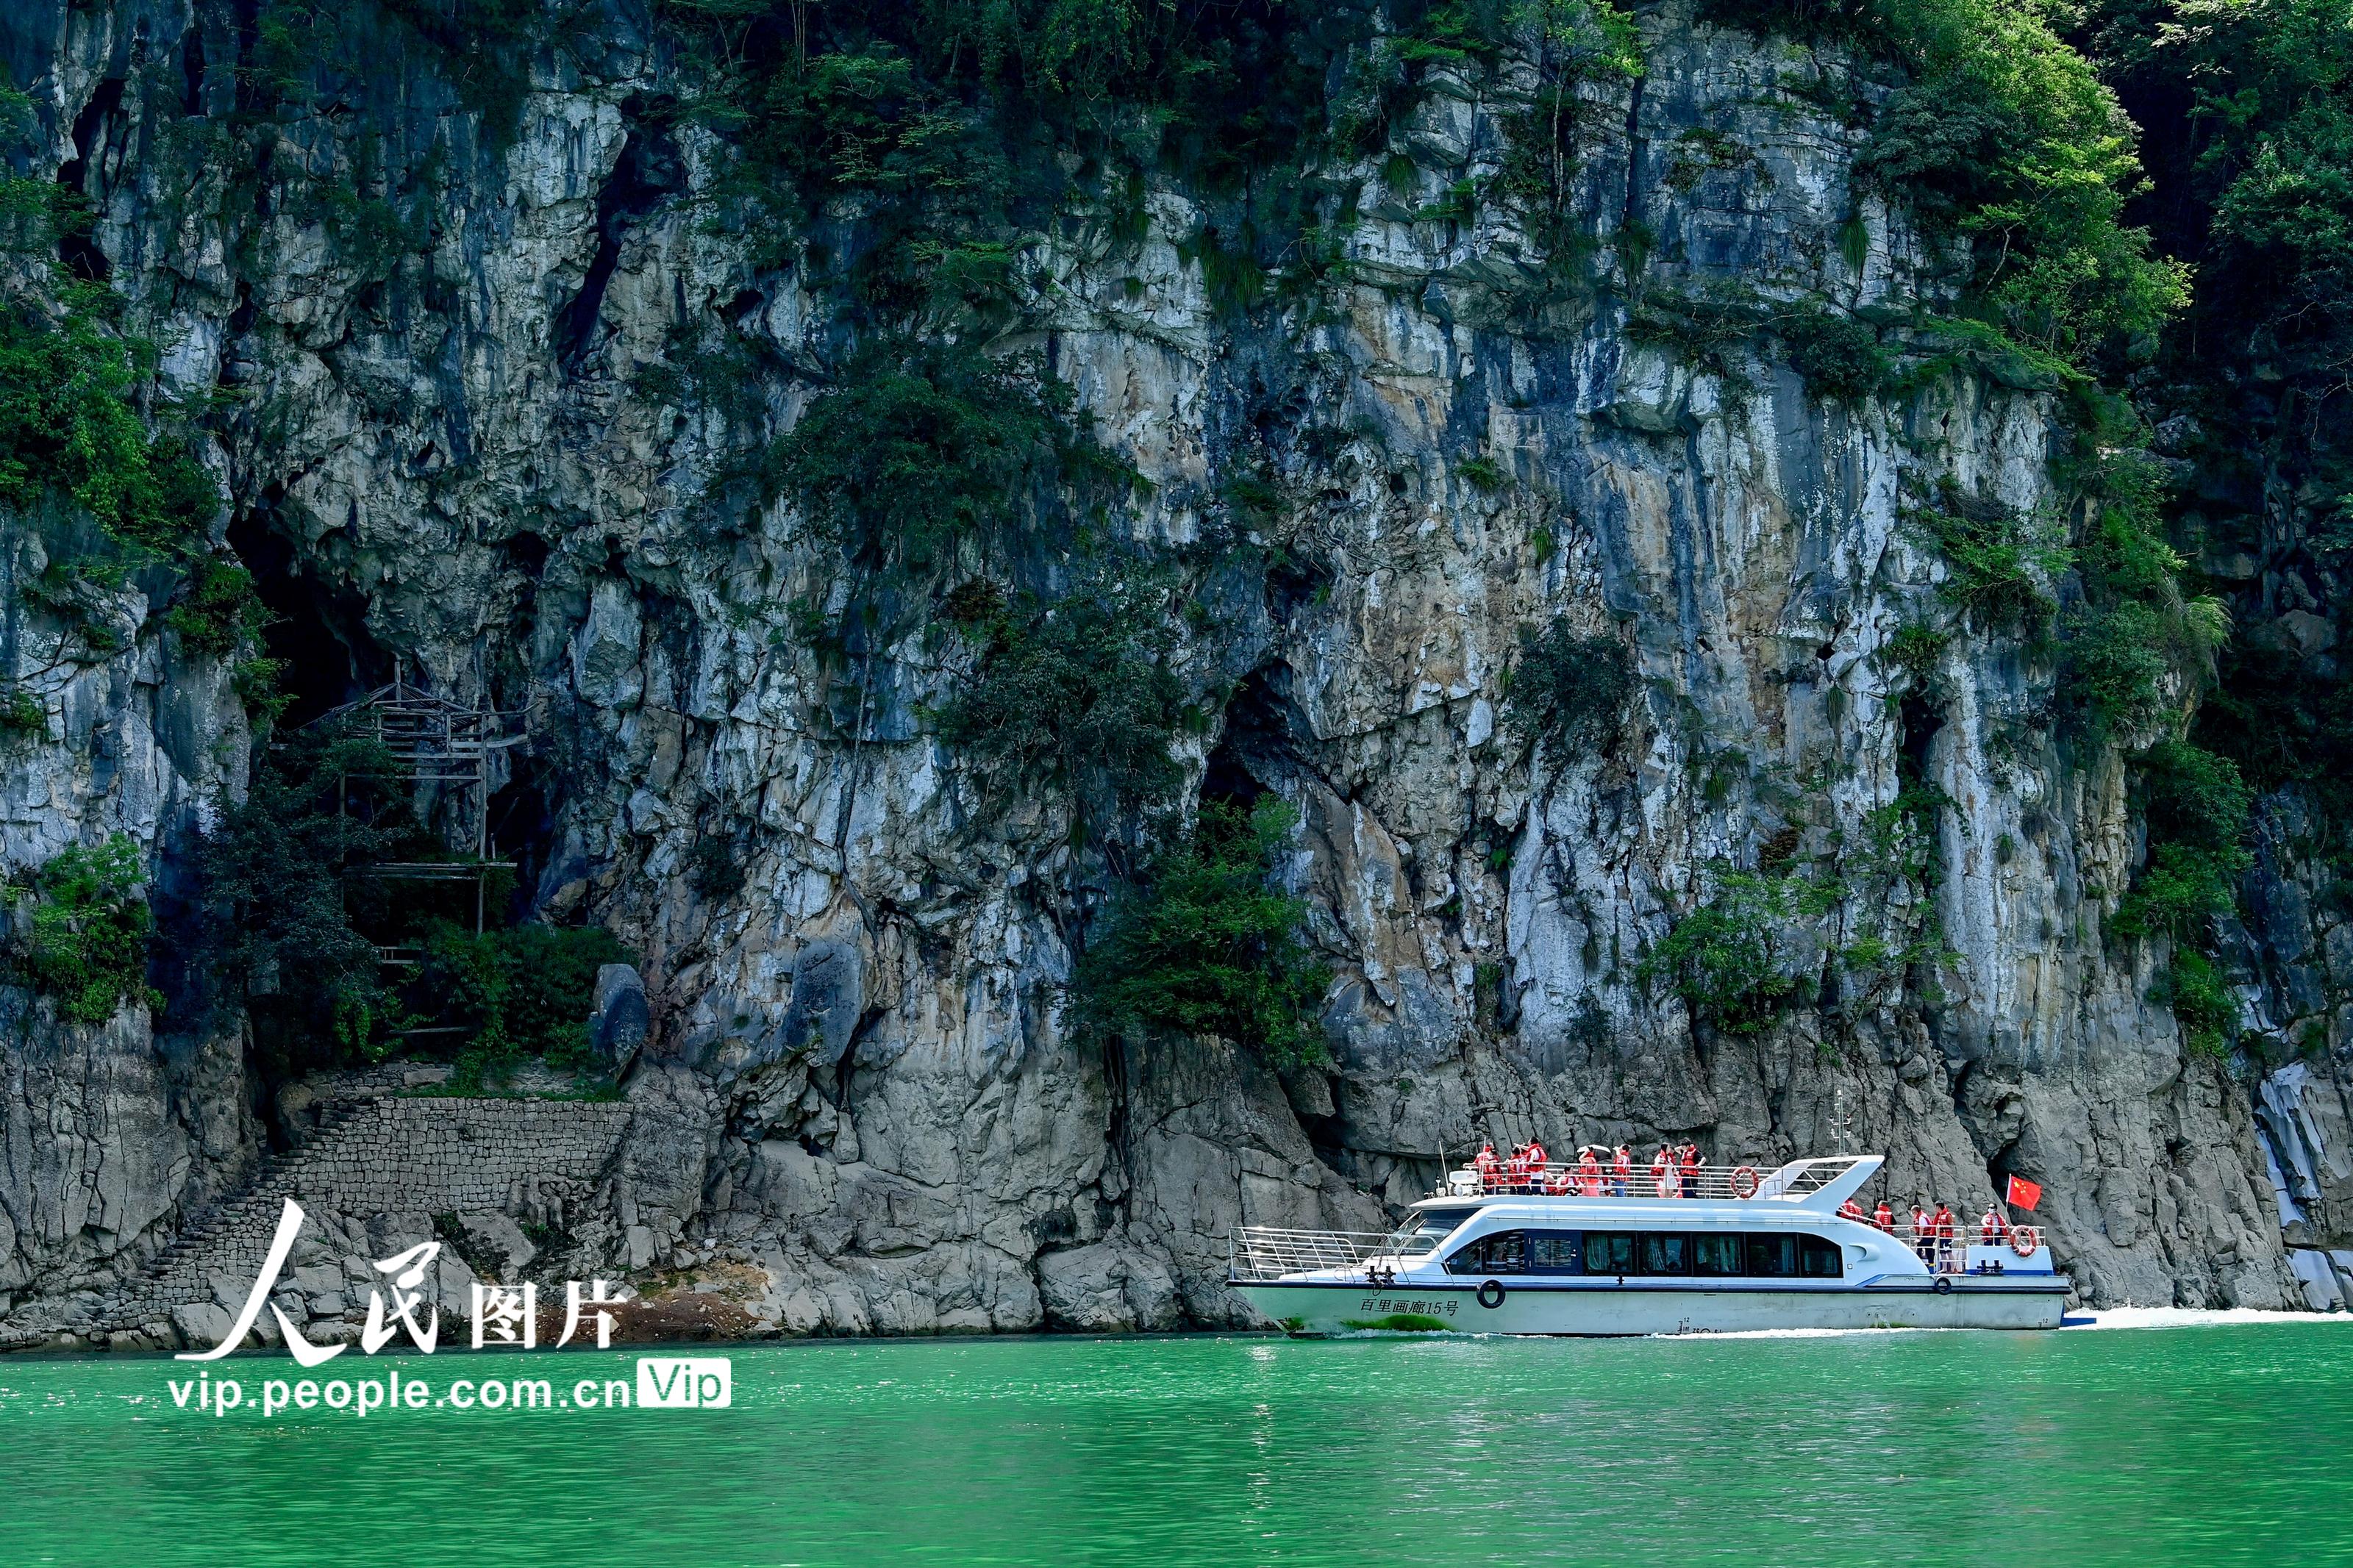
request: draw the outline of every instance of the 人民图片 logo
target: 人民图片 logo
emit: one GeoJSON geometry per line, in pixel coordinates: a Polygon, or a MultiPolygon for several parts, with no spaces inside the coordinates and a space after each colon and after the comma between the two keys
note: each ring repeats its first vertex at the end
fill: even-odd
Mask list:
{"type": "MultiPolygon", "coordinates": [[[[384,1286],[371,1289],[365,1322],[358,1340],[363,1353],[373,1356],[405,1328],[419,1351],[430,1354],[438,1342],[439,1308],[437,1302],[427,1307],[423,1287],[438,1257],[441,1242],[427,1240],[372,1265],[385,1279],[384,1286]],[[386,1288],[392,1296],[389,1310],[384,1298],[386,1288]]],[[[305,1219],[301,1206],[286,1198],[272,1244],[240,1311],[220,1342],[209,1351],[181,1352],[176,1360],[206,1362],[223,1358],[243,1342],[267,1308],[280,1329],[290,1353],[305,1369],[321,1365],[348,1348],[346,1344],[313,1345],[272,1298],[305,1219]]],[[[472,1348],[536,1348],[538,1342],[538,1285],[487,1284],[478,1280],[471,1285],[472,1348]]],[[[609,1349],[614,1316],[604,1309],[621,1305],[606,1280],[593,1279],[585,1293],[580,1280],[566,1281],[566,1314],[557,1347],[570,1342],[586,1317],[594,1322],[598,1349],[609,1349]]]]}

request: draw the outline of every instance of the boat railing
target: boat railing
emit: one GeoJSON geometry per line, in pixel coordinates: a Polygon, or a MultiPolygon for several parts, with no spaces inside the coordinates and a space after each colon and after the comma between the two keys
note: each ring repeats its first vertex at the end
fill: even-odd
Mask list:
{"type": "Polygon", "coordinates": [[[1799,1200],[1852,1171],[1863,1155],[1801,1161],[1767,1171],[1746,1164],[1677,1166],[1662,1171],[1640,1162],[1622,1173],[1607,1163],[1593,1168],[1569,1162],[1548,1162],[1540,1166],[1505,1167],[1486,1173],[1471,1165],[1451,1171],[1436,1196],[1521,1195],[1577,1197],[1704,1199],[1736,1201],[1757,1199],[1799,1200]]]}
{"type": "Polygon", "coordinates": [[[1235,1228],[1230,1240],[1229,1277],[1236,1281],[1267,1281],[1304,1271],[1350,1268],[1378,1254],[1387,1233],[1324,1231],[1245,1226],[1235,1228]]]}
{"type": "Polygon", "coordinates": [[[1998,1249],[2003,1260],[2023,1260],[2034,1257],[2044,1244],[2038,1229],[2031,1226],[2018,1226],[1989,1231],[1978,1222],[1957,1223],[1950,1235],[1902,1223],[1887,1227],[1887,1234],[1909,1247],[1932,1273],[1961,1275],[1978,1271],[1969,1259],[1970,1249],[1998,1249]]]}

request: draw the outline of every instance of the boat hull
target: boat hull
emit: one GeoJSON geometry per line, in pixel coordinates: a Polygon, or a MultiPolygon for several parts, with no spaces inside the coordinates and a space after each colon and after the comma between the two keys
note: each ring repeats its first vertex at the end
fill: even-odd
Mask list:
{"type": "Polygon", "coordinates": [[[1930,1282],[1816,1289],[1490,1283],[1482,1300],[1481,1281],[1440,1285],[1398,1283],[1385,1289],[1326,1280],[1236,1282],[1234,1289],[1273,1321],[1296,1333],[1325,1334],[1382,1329],[1440,1329],[1467,1333],[1599,1336],[1885,1328],[2055,1329],[2060,1324],[2068,1288],[2047,1277],[2038,1283],[1947,1277],[1951,1289],[1941,1292],[1930,1282]]]}

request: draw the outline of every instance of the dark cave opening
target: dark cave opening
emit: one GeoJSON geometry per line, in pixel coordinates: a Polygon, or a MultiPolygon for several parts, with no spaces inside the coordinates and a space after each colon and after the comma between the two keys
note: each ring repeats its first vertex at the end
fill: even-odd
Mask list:
{"type": "Polygon", "coordinates": [[[1302,611],[1318,603],[1328,594],[1334,579],[1330,571],[1319,563],[1285,554],[1270,566],[1266,579],[1266,595],[1270,612],[1278,624],[1288,624],[1302,611]]]}
{"type": "Polygon", "coordinates": [[[392,679],[395,662],[365,629],[366,603],[362,595],[304,573],[291,543],[251,510],[231,521],[229,544],[253,577],[257,594],[272,616],[262,636],[266,653],[280,663],[280,689],[292,700],[279,722],[286,728],[299,727],[392,679]]]}
{"type": "Polygon", "coordinates": [[[512,863],[516,869],[507,921],[515,924],[530,919],[536,910],[540,885],[553,854],[556,820],[542,764],[532,759],[519,759],[514,777],[492,794],[488,803],[488,835],[494,858],[512,863]]]}
{"type": "Polygon", "coordinates": [[[535,582],[542,576],[554,551],[550,542],[541,534],[527,531],[518,532],[501,542],[500,547],[505,564],[535,582]]]}
{"type": "Polygon", "coordinates": [[[1225,707],[1223,733],[1208,757],[1200,792],[1201,802],[1250,809],[1271,791],[1271,783],[1290,772],[1295,758],[1292,707],[1283,691],[1290,673],[1286,665],[1261,666],[1244,678],[1225,707]]]}
{"type": "Polygon", "coordinates": [[[1944,723],[1943,716],[1926,694],[1916,690],[1905,694],[1898,711],[1901,735],[1897,763],[1899,784],[1908,790],[1929,783],[1932,746],[1944,723]]]}

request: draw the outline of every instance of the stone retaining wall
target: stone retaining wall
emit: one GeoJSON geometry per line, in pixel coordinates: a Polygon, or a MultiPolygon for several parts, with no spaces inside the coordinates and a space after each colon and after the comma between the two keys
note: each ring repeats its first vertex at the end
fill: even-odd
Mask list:
{"type": "Polygon", "coordinates": [[[437,1098],[382,1098],[306,1152],[290,1171],[296,1200],[357,1215],[389,1212],[459,1212],[503,1208],[518,1184],[541,1177],[596,1180],[617,1151],[632,1112],[625,1102],[437,1098]]]}

